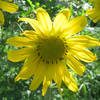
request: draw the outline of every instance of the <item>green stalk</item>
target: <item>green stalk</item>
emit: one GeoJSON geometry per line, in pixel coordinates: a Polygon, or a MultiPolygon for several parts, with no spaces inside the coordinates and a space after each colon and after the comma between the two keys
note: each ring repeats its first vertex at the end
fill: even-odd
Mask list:
{"type": "Polygon", "coordinates": [[[27,1],[30,5],[32,8],[33,10],[34,8],[34,6],[31,0],[27,0],[27,1]]]}

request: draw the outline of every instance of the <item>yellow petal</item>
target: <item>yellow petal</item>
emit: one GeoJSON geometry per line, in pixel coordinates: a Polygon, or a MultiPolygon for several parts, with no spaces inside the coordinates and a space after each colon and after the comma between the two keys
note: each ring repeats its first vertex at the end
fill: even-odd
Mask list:
{"type": "MultiPolygon", "coordinates": [[[[25,59],[24,66],[36,66],[33,64],[37,64],[38,63],[40,59],[37,55],[36,51],[34,49],[31,53],[31,55],[25,59]]],[[[40,69],[39,68],[41,67],[38,67],[39,71],[40,69]]],[[[37,66],[39,66],[38,64],[37,66]]]]}
{"type": "MultiPolygon", "coordinates": [[[[33,75],[35,75],[38,71],[39,70],[40,73],[40,69],[39,69],[37,71],[37,66],[39,68],[38,62],[39,62],[39,56],[37,60],[37,56],[33,53],[31,53],[31,55],[25,59],[24,65],[23,66],[20,72],[15,79],[15,81],[17,81],[21,79],[25,80],[29,78],[33,75]]],[[[39,74],[38,73],[38,75],[39,75],[39,74]]]]}
{"type": "Polygon", "coordinates": [[[30,86],[30,90],[36,90],[39,86],[43,80],[43,75],[39,74],[35,74],[31,84],[30,86]]]}
{"type": "Polygon", "coordinates": [[[70,22],[66,24],[62,30],[62,34],[63,32],[62,36],[64,37],[67,36],[65,37],[73,35],[79,32],[84,29],[85,25],[86,27],[87,20],[85,16],[80,16],[75,18],[74,18],[70,21],[68,21],[70,22]]]}
{"type": "Polygon", "coordinates": [[[54,25],[55,32],[57,32],[61,31],[61,28],[67,24],[70,16],[70,10],[66,8],[66,9],[60,11],[57,15],[54,20],[53,27],[54,25]]]}
{"type": "Polygon", "coordinates": [[[59,75],[59,73],[54,76],[54,80],[58,87],[60,93],[61,95],[61,85],[62,79],[62,75],[59,75]]]}
{"type": "Polygon", "coordinates": [[[100,43],[98,39],[91,37],[87,35],[78,35],[70,38],[68,38],[70,39],[66,41],[69,43],[69,46],[71,42],[71,45],[74,45],[72,46],[77,45],[84,46],[85,48],[97,46],[100,46],[100,43]]]}
{"type": "Polygon", "coordinates": [[[5,2],[7,1],[2,1],[0,0],[0,7],[1,9],[6,11],[9,12],[16,12],[18,10],[18,6],[16,4],[5,2]]]}
{"type": "Polygon", "coordinates": [[[35,31],[31,30],[29,30],[31,31],[27,30],[25,31],[20,35],[23,35],[27,37],[32,40],[36,40],[37,36],[35,31]]]}
{"type": "MultiPolygon", "coordinates": [[[[37,65],[34,75],[34,77],[30,86],[30,90],[34,90],[38,88],[42,81],[43,81],[45,73],[48,72],[46,70],[46,66],[43,66],[40,61],[40,63],[39,64],[39,60],[36,65],[37,65]],[[38,71],[37,69],[38,66],[38,71]]],[[[34,62],[33,61],[33,63],[34,63],[34,62]]],[[[34,67],[34,66],[33,65],[33,67],[34,67]]]]}
{"type": "MultiPolygon", "coordinates": [[[[94,8],[97,8],[95,9],[100,10],[100,0],[95,0],[95,3],[94,8]]],[[[100,13],[100,12],[99,11],[99,13],[100,13]]]]}
{"type": "MultiPolygon", "coordinates": [[[[40,62],[41,67],[40,68],[41,72],[43,72],[48,79],[48,80],[52,80],[58,68],[61,64],[59,66],[59,62],[58,64],[54,63],[56,64],[45,64],[44,62],[40,62]],[[53,71],[52,69],[53,67],[53,71]],[[51,66],[52,66],[52,67],[51,68],[51,66]]],[[[39,69],[39,68],[38,67],[38,69],[39,69]]]]}
{"type": "Polygon", "coordinates": [[[77,85],[74,80],[73,80],[71,76],[70,75],[70,79],[69,77],[65,77],[63,81],[64,81],[65,84],[71,91],[76,92],[78,91],[78,89],[77,85]]]}
{"type": "Polygon", "coordinates": [[[29,47],[33,45],[33,41],[29,39],[24,37],[20,37],[16,36],[17,37],[12,37],[7,39],[7,43],[17,47],[29,47]]]}
{"type": "Polygon", "coordinates": [[[76,57],[76,58],[88,63],[88,62],[92,62],[97,60],[96,54],[95,56],[91,51],[90,51],[86,49],[81,46],[75,46],[71,48],[69,52],[75,57],[76,57]]]}
{"type": "Polygon", "coordinates": [[[76,92],[78,91],[78,89],[77,85],[75,81],[72,77],[66,67],[64,71],[64,76],[62,78],[65,84],[71,91],[76,92]]]}
{"type": "Polygon", "coordinates": [[[12,2],[12,0],[9,0],[7,1],[12,2]]]}
{"type": "Polygon", "coordinates": [[[48,77],[44,77],[43,86],[42,95],[44,96],[47,90],[49,85],[51,84],[51,80],[48,80],[48,77]],[[46,80],[46,78],[47,78],[47,79],[46,80]]]}
{"type": "Polygon", "coordinates": [[[45,33],[46,34],[50,33],[50,32],[52,28],[52,22],[48,13],[42,8],[38,8],[37,11],[37,17],[38,21],[43,29],[45,33]]]}
{"type": "Polygon", "coordinates": [[[99,10],[98,10],[94,8],[95,9],[88,9],[86,12],[87,15],[89,15],[89,17],[92,21],[93,19],[94,24],[95,23],[100,20],[100,16],[99,18],[100,14],[99,10]]]}
{"type": "Polygon", "coordinates": [[[3,25],[4,23],[4,16],[1,10],[0,11],[0,25],[3,25]]]}
{"type": "Polygon", "coordinates": [[[86,11],[86,15],[94,14],[95,10],[96,9],[89,9],[86,11]]]}
{"type": "MultiPolygon", "coordinates": [[[[40,67],[38,67],[38,70],[41,70],[37,72],[41,73],[42,76],[44,73],[44,77],[43,86],[42,95],[44,96],[47,90],[47,89],[51,82],[54,76],[54,75],[56,72],[58,66],[56,66],[52,64],[52,68],[50,63],[50,65],[48,64],[40,63],[40,67]],[[54,68],[53,70],[51,69],[54,68]]],[[[57,65],[57,64],[56,63],[56,65],[57,65]]]]}
{"type": "Polygon", "coordinates": [[[24,60],[26,58],[32,54],[30,53],[34,53],[31,51],[34,51],[30,48],[24,48],[20,49],[11,51],[8,51],[8,55],[7,56],[10,61],[17,62],[24,60]]]}
{"type": "Polygon", "coordinates": [[[85,66],[81,63],[75,59],[75,58],[70,55],[67,55],[66,60],[66,64],[75,72],[81,76],[82,74],[83,76],[83,72],[85,71],[85,66]]]}
{"type": "Polygon", "coordinates": [[[57,68],[56,74],[54,74],[54,77],[53,77],[56,84],[57,84],[60,94],[62,94],[61,89],[61,85],[63,73],[64,67],[67,66],[63,63],[61,63],[57,68]]]}
{"type": "Polygon", "coordinates": [[[19,18],[18,23],[19,21],[23,21],[27,22],[31,25],[33,29],[35,29],[36,32],[40,34],[42,34],[43,30],[40,25],[38,21],[34,19],[26,18],[19,18]]]}
{"type": "Polygon", "coordinates": [[[15,82],[20,80],[21,79],[25,80],[29,78],[34,74],[33,71],[32,67],[28,66],[23,66],[19,74],[16,76],[15,81],[15,82]]]}

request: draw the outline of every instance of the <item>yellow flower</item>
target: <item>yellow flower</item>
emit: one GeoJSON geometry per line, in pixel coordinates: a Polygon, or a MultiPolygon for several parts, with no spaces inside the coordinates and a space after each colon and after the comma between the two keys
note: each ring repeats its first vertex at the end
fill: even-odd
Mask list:
{"type": "Polygon", "coordinates": [[[86,12],[87,16],[88,14],[90,19],[93,20],[94,24],[95,23],[99,21],[100,21],[100,0],[89,0],[94,2],[94,8],[90,9],[89,8],[86,12]]]}
{"type": "Polygon", "coordinates": [[[25,47],[17,50],[13,50],[8,52],[8,59],[14,62],[18,62],[23,60],[25,61],[23,66],[20,72],[15,79],[15,81],[17,81],[21,79],[25,80],[33,76],[34,76],[32,82],[29,89],[33,90],[37,89],[42,82],[43,82],[43,87],[42,94],[43,96],[46,92],[48,87],[51,83],[53,79],[56,83],[58,87],[60,92],[61,92],[61,82],[63,81],[68,88],[74,92],[78,91],[78,88],[76,83],[69,72],[67,66],[66,68],[66,64],[75,72],[79,75],[82,75],[85,70],[85,66],[78,60],[81,60],[87,62],[92,62],[96,60],[97,58],[92,52],[87,49],[89,47],[96,46],[100,45],[99,41],[96,39],[86,35],[74,35],[77,33],[81,31],[85,26],[87,22],[87,20],[85,16],[81,16],[71,19],[73,20],[68,19],[70,18],[70,12],[67,8],[59,12],[55,18],[53,24],[50,18],[48,13],[42,8],[38,8],[37,11],[37,20],[28,18],[20,18],[19,21],[24,21],[29,23],[34,29],[29,31],[27,30],[22,33],[25,37],[15,36],[17,37],[8,38],[7,43],[17,47],[25,47]]]}
{"type": "MultiPolygon", "coordinates": [[[[10,12],[13,13],[11,12],[16,12],[18,10],[18,6],[12,3],[10,3],[4,0],[0,0],[0,9],[4,10],[5,11],[10,12]]],[[[2,11],[0,10],[0,25],[3,25],[4,23],[4,16],[2,11]]],[[[13,0],[9,0],[7,1],[11,1],[13,0]]]]}

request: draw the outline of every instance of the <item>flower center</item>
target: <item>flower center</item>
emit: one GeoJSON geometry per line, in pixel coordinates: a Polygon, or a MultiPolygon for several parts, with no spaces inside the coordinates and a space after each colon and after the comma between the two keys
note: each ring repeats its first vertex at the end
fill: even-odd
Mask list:
{"type": "Polygon", "coordinates": [[[42,40],[42,43],[40,45],[39,52],[38,52],[43,60],[44,62],[49,63],[55,63],[56,62],[57,64],[57,60],[62,58],[64,54],[65,49],[64,48],[64,44],[63,40],[62,40],[59,38],[54,37],[50,37],[47,39],[42,40]]]}

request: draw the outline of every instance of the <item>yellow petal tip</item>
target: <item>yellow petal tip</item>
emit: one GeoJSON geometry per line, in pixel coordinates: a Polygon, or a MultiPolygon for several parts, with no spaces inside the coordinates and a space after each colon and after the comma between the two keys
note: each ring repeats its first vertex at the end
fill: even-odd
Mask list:
{"type": "Polygon", "coordinates": [[[35,89],[35,85],[33,88],[32,83],[29,88],[29,90],[31,90],[32,91],[37,89],[36,87],[35,89]]]}
{"type": "Polygon", "coordinates": [[[95,56],[94,61],[97,61],[98,59],[98,58],[95,53],[95,56]]]}
{"type": "Polygon", "coordinates": [[[21,21],[21,18],[19,18],[17,22],[21,21]]]}
{"type": "Polygon", "coordinates": [[[75,87],[75,84],[73,88],[73,86],[71,86],[71,90],[74,92],[77,92],[79,89],[77,85],[75,87]]]}
{"type": "Polygon", "coordinates": [[[44,11],[44,9],[43,8],[40,8],[36,9],[36,11],[44,11]]]}
{"type": "Polygon", "coordinates": [[[16,82],[20,80],[21,78],[18,76],[17,75],[14,81],[16,82]]]}

